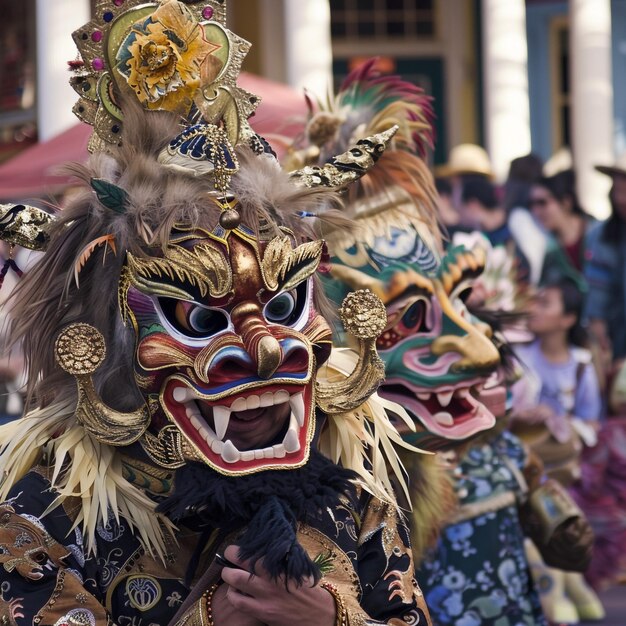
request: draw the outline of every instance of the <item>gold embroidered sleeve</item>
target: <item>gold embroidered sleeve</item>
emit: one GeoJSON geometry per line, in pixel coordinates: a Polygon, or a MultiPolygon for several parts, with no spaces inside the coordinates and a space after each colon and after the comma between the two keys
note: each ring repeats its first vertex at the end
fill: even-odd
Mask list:
{"type": "Polygon", "coordinates": [[[70,555],[69,551],[55,540],[35,518],[18,514],[12,506],[5,503],[0,508],[0,624],[14,625],[20,620],[31,620],[34,625],[59,625],[68,623],[85,624],[92,626],[106,626],[109,622],[105,609],[84,587],[78,574],[67,566],[66,560],[70,555]]]}
{"type": "Polygon", "coordinates": [[[363,592],[360,604],[362,615],[355,611],[350,615],[349,626],[368,626],[376,624],[387,624],[391,626],[398,626],[408,624],[431,624],[429,613],[422,593],[414,576],[414,564],[411,550],[408,530],[396,507],[371,497],[364,511],[358,539],[360,568],[358,572],[363,592]]]}

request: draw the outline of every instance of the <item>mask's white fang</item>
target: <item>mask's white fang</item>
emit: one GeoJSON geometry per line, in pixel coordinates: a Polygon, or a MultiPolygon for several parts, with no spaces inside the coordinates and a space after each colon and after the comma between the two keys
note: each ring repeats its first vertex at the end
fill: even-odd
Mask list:
{"type": "Polygon", "coordinates": [[[292,413],[296,418],[298,424],[301,428],[304,424],[305,411],[304,400],[304,396],[302,392],[294,395],[289,398],[292,413]]]}
{"type": "Polygon", "coordinates": [[[215,427],[215,431],[218,439],[223,440],[229,425],[231,410],[225,406],[219,405],[213,406],[213,416],[215,427]]]}

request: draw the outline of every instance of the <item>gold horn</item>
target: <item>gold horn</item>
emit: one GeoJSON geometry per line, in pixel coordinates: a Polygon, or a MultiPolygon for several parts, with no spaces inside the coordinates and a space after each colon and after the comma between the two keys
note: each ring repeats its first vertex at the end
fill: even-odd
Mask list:
{"type": "Polygon", "coordinates": [[[102,443],[114,446],[125,446],[135,442],[145,433],[150,421],[150,414],[146,405],[132,412],[126,413],[119,412],[107,406],[99,396],[94,387],[92,375],[102,363],[106,355],[105,339],[97,329],[87,323],[74,323],[63,329],[55,341],[55,358],[62,369],[76,378],[78,389],[78,401],[76,411],[76,418],[90,434],[102,443]]]}
{"type": "Polygon", "coordinates": [[[387,130],[360,140],[345,152],[328,160],[323,166],[308,166],[292,172],[290,176],[298,185],[310,188],[323,186],[338,189],[344,188],[359,179],[369,171],[383,153],[399,127],[395,125],[387,130]]]}
{"type": "Polygon", "coordinates": [[[45,249],[49,240],[48,229],[55,219],[53,215],[35,207],[21,204],[0,204],[0,239],[14,245],[19,245],[28,249],[40,251],[45,249]]]}
{"type": "Polygon", "coordinates": [[[376,390],[385,377],[385,367],[376,350],[375,344],[376,339],[385,328],[387,321],[386,309],[380,299],[369,290],[365,289],[348,294],[338,311],[345,330],[354,336],[359,342],[359,359],[353,372],[344,379],[335,383],[316,383],[316,404],[327,414],[340,414],[353,410],[363,404],[376,390]]]}

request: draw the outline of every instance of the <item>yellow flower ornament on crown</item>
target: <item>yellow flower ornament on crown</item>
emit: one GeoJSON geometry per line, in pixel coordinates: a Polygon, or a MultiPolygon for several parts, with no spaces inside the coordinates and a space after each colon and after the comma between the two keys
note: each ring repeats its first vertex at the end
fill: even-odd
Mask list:
{"type": "Polygon", "coordinates": [[[75,73],[70,82],[80,97],[73,110],[80,119],[95,128],[89,147],[90,151],[114,148],[121,143],[123,132],[123,116],[119,98],[133,95],[144,108],[151,110],[164,110],[174,112],[189,120],[201,114],[206,122],[223,121],[231,145],[235,145],[251,133],[247,121],[258,104],[259,98],[235,85],[242,63],[250,47],[249,43],[225,28],[226,9],[224,1],[212,0],[199,2],[172,0],[147,3],[141,0],[98,0],[93,20],[73,33],[82,60],[72,64],[75,73]]]}

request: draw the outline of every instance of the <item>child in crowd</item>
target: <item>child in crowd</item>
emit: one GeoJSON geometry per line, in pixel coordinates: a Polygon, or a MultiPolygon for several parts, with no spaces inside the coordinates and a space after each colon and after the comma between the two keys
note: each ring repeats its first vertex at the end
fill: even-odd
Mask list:
{"type": "MultiPolygon", "coordinates": [[[[590,352],[584,348],[585,334],[579,322],[585,298],[577,286],[572,280],[562,279],[543,288],[534,300],[528,323],[529,330],[535,335],[535,342],[515,348],[517,355],[528,371],[526,377],[536,377],[537,383],[533,398],[528,397],[528,380],[523,387],[527,397],[521,397],[514,386],[514,429],[543,461],[546,473],[568,487],[580,477],[580,454],[584,445],[595,446],[601,407],[600,391],[590,352]]],[[[548,568],[540,561],[538,554],[528,554],[538,585],[544,610],[550,621],[558,623],[576,623],[581,619],[601,619],[604,613],[601,603],[579,574],[566,573],[548,568]]]]}

